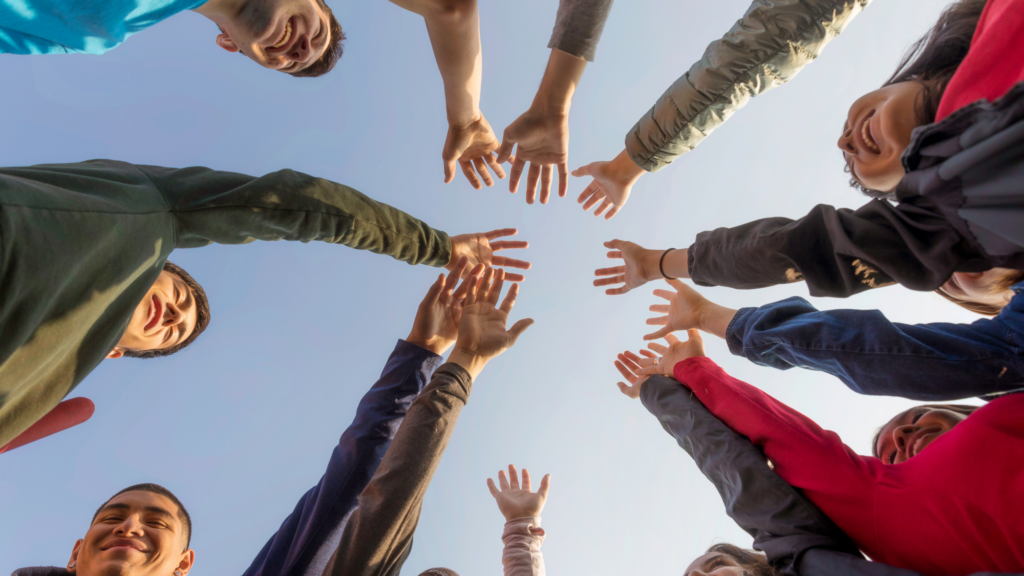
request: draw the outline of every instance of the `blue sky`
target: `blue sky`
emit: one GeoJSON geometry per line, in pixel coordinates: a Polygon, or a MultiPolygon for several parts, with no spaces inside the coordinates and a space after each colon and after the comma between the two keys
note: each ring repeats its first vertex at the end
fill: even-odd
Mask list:
{"type": "MultiPolygon", "coordinates": [[[[574,200],[588,181],[574,179],[567,198],[532,206],[507,192],[507,181],[476,192],[461,178],[444,186],[440,153],[446,130],[442,88],[422,20],[382,0],[331,4],[347,35],[346,53],[333,74],[321,79],[292,79],[215,48],[215,25],[192,12],[175,16],[103,56],[0,57],[4,72],[1,163],[11,166],[105,158],[175,167],[198,165],[259,175],[286,167],[342,182],[453,234],[513,226],[532,244],[525,257],[533,263],[512,318],[533,317],[538,323],[483,373],[430,488],[406,574],[441,565],[465,574],[500,574],[501,519],[484,481],[510,462],[554,477],[544,522],[549,535],[544,550],[549,574],[677,574],[709,545],[723,540],[749,546],[749,538],[726,517],[714,489],[643,407],[617,391],[614,353],[642,345],[650,288],[611,298],[591,285],[593,269],[607,265],[601,241],[621,237],[652,248],[687,247],[699,231],[777,215],[798,217],[818,203],[857,207],[864,199],[847,185],[836,142],[849,104],[887,78],[905,47],[933,23],[944,2],[925,0],[877,1],[796,80],[751,102],[692,153],[639,182],[627,207],[610,222],[581,212],[574,200]]],[[[194,519],[195,576],[241,573],[306,490],[319,479],[333,447],[398,339],[407,335],[417,304],[438,271],[336,246],[278,242],[184,250],[171,255],[203,284],[210,296],[214,322],[193,348],[169,359],[106,361],[71,394],[91,397],[98,409],[87,424],[0,457],[0,573],[25,565],[63,565],[97,505],[123,486],[148,480],[168,486],[186,503],[194,519]]],[[[594,64],[589,65],[572,106],[570,167],[613,158],[622,148],[625,134],[671,82],[745,11],[747,1],[620,0],[613,10],[594,64]]],[[[546,63],[556,0],[522,0],[512,3],[481,2],[484,67],[482,110],[498,134],[529,105],[546,63]]],[[[911,402],[858,396],[831,377],[807,371],[775,371],[729,355],[723,343],[708,336],[708,354],[730,372],[803,411],[865,453],[874,429],[911,402]]],[[[890,287],[845,300],[818,299],[818,307],[878,309],[903,322],[970,321],[976,318],[934,296],[890,287]]],[[[753,306],[807,293],[801,284],[750,292],[706,288],[703,293],[727,307],[753,306]]]]}

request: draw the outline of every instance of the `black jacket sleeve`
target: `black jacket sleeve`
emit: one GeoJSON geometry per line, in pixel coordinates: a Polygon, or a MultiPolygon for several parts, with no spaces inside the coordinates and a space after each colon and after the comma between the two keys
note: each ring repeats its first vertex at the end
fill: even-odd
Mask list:
{"type": "Polygon", "coordinates": [[[898,283],[915,290],[933,290],[947,281],[954,271],[983,271],[991,267],[979,245],[965,239],[928,199],[918,196],[895,206],[884,200],[873,200],[855,211],[820,204],[799,220],[778,217],[759,220],[733,228],[722,228],[700,233],[689,251],[690,277],[699,285],[752,289],[805,280],[812,296],[846,297],[870,289],[898,283]]]}
{"type": "Polygon", "coordinates": [[[732,430],[708,411],[691,392],[674,379],[662,376],[652,376],[641,386],[641,399],[645,407],[657,417],[662,426],[693,459],[702,472],[715,486],[722,498],[727,514],[754,538],[754,548],[765,552],[771,562],[787,576],[800,574],[796,567],[803,553],[812,548],[822,548],[839,551],[844,555],[860,555],[855,545],[835,524],[797,490],[781,479],[769,467],[763,454],[747,439],[732,430]]]}

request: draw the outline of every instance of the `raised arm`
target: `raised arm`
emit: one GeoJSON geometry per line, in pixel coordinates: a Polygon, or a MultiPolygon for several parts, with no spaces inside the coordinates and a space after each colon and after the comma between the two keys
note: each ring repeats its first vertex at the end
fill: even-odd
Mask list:
{"type": "Polygon", "coordinates": [[[371,387],[358,406],[355,419],[343,435],[333,451],[325,473],[318,483],[301,497],[292,512],[268,541],[245,573],[246,576],[281,576],[292,573],[311,573],[320,571],[335,548],[345,519],[356,508],[359,496],[375,473],[413,401],[430,380],[432,374],[441,362],[441,356],[419,345],[400,339],[390,356],[378,381],[371,387]]]}
{"type": "Polygon", "coordinates": [[[651,109],[643,116],[626,136],[626,150],[630,159],[638,166],[649,172],[656,172],[692,149],[753,97],[787,82],[819,56],[825,46],[837,36],[871,0],[782,0],[770,2],[755,0],[741,18],[722,38],[711,43],[700,60],[667,89],[651,109]]]}
{"type": "Polygon", "coordinates": [[[574,171],[573,176],[589,176],[594,178],[577,200],[585,211],[593,208],[596,216],[613,217],[625,204],[635,183],[642,175],[659,170],[693,148],[753,97],[788,81],[819,55],[824,47],[842,31],[871,0],[783,0],[768,2],[755,0],[745,14],[722,38],[711,43],[700,60],[665,91],[655,104],[626,135],[625,148],[610,162],[593,162],[574,171]]]}
{"type": "Polygon", "coordinates": [[[532,491],[531,478],[528,470],[523,469],[521,486],[518,473],[514,465],[508,465],[508,477],[503,470],[498,472],[499,481],[497,486],[492,479],[488,478],[487,485],[506,521],[502,535],[503,545],[502,562],[505,576],[544,576],[546,572],[541,549],[546,533],[541,526],[541,513],[544,507],[550,487],[550,475],[544,476],[537,492],[532,491]]]}
{"type": "Polygon", "coordinates": [[[862,394],[898,396],[922,401],[946,401],[1009,391],[1024,388],[1024,331],[1024,297],[1019,292],[1000,315],[993,319],[983,319],[970,324],[936,323],[912,325],[889,322],[880,311],[852,310],[819,311],[802,298],[791,298],[756,308],[739,309],[728,328],[726,338],[731,352],[758,364],[781,369],[796,367],[818,370],[836,376],[851,389],[862,394]],[[893,368],[899,366],[899,375],[894,377],[893,368]]]}
{"type": "Polygon", "coordinates": [[[854,391],[862,394],[898,396],[917,400],[942,401],[1007,392],[1024,387],[1024,363],[1021,345],[1024,341],[1024,296],[1017,295],[998,317],[967,324],[939,323],[912,325],[889,322],[880,311],[848,310],[818,311],[804,299],[795,297],[756,308],[731,309],[714,304],[680,280],[668,281],[671,290],[655,290],[654,294],[670,302],[651,306],[649,310],[666,315],[649,319],[646,323],[663,327],[644,338],[652,341],[678,330],[698,329],[726,339],[733,354],[745,357],[755,363],[781,369],[796,367],[818,370],[836,376],[854,391]],[[893,377],[893,366],[900,366],[900,377],[893,377]]]}
{"type": "Polygon", "coordinates": [[[505,129],[497,161],[501,163],[510,159],[515,148],[514,160],[510,174],[509,191],[516,194],[525,165],[529,163],[526,191],[527,204],[533,204],[540,182],[540,204],[546,204],[549,199],[554,170],[558,171],[558,193],[562,198],[566,195],[568,184],[568,147],[569,141],[568,118],[573,95],[588,62],[593,62],[598,43],[612,6],[612,0],[560,0],[554,28],[548,47],[552,49],[543,78],[530,108],[505,129]]]}
{"type": "MultiPolygon", "coordinates": [[[[466,256],[470,263],[529,269],[529,262],[496,255],[496,251],[529,247],[527,242],[498,240],[517,233],[515,228],[452,237],[397,209],[374,200],[350,187],[290,170],[283,170],[259,177],[199,168],[176,169],[146,166],[137,166],[163,195],[163,204],[154,203],[154,210],[169,211],[174,225],[177,248],[201,247],[211,243],[238,244],[261,240],[322,241],[387,255],[410,264],[423,264],[453,269],[460,256],[466,256]]],[[[511,273],[508,278],[518,281],[524,277],[511,273]]]]}
{"type": "Polygon", "coordinates": [[[794,488],[780,479],[769,467],[763,454],[747,439],[732,430],[709,412],[691,392],[674,379],[656,374],[641,385],[640,399],[662,426],[694,460],[700,470],[716,487],[731,518],[754,538],[754,548],[764,552],[775,567],[788,576],[797,576],[802,573],[797,570],[802,554],[812,548],[821,547],[859,556],[859,552],[851,540],[823,513],[794,488]]]}
{"type": "Polygon", "coordinates": [[[449,129],[442,153],[446,183],[454,179],[456,166],[461,166],[463,173],[474,188],[481,189],[480,179],[489,187],[494,184],[485,164],[500,178],[506,177],[504,172],[493,156],[500,144],[480,109],[480,96],[482,76],[482,54],[477,0],[390,0],[395,4],[424,17],[437,65],[443,80],[449,129]]]}
{"type": "MultiPolygon", "coordinates": [[[[378,576],[397,573],[408,554],[426,491],[448,443],[462,409],[467,402],[475,379],[490,360],[512,346],[533,320],[521,320],[506,330],[507,317],[515,301],[518,286],[514,284],[499,308],[497,303],[503,281],[501,272],[488,271],[480,286],[479,269],[463,282],[467,287],[458,330],[458,339],[448,361],[436,371],[431,382],[413,404],[377,472],[360,497],[358,508],[346,524],[339,543],[324,572],[325,576],[378,576]]],[[[453,305],[461,306],[462,298],[452,298],[453,305]]]]}
{"type": "Polygon", "coordinates": [[[898,283],[914,290],[933,290],[947,281],[954,271],[984,270],[990,267],[980,246],[964,237],[925,199],[915,198],[894,206],[883,200],[873,200],[855,211],[820,204],[799,220],[768,218],[731,228],[722,228],[700,233],[688,250],[688,276],[698,285],[751,289],[804,280],[812,296],[844,297],[871,289],[898,283]]]}

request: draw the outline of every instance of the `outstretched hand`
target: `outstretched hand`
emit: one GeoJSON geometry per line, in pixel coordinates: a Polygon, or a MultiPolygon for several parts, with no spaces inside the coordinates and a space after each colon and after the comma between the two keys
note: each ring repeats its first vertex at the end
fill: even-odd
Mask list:
{"type": "MultiPolygon", "coordinates": [[[[470,284],[466,281],[456,288],[463,273],[468,266],[468,259],[462,256],[446,279],[442,273],[430,287],[424,299],[420,304],[410,333],[406,341],[440,355],[447,351],[456,341],[463,308],[463,300],[470,284]]],[[[478,277],[483,273],[484,265],[479,263],[470,273],[478,277]]]]}
{"type": "Polygon", "coordinates": [[[505,173],[493,154],[499,149],[500,144],[485,118],[481,114],[479,118],[465,125],[450,124],[447,136],[442,153],[442,158],[444,163],[445,183],[449,183],[454,179],[456,164],[460,166],[469,183],[476,189],[481,189],[481,178],[488,187],[493,186],[493,180],[487,169],[488,165],[499,179],[505,178],[505,173]]]}
{"type": "Polygon", "coordinates": [[[546,204],[550,196],[554,167],[558,169],[558,196],[565,197],[568,186],[568,149],[569,139],[568,116],[564,114],[551,116],[542,114],[531,109],[520,116],[505,129],[500,149],[497,158],[498,163],[513,161],[510,174],[509,191],[516,194],[525,165],[530,162],[526,186],[526,203],[533,204],[537,196],[538,180],[540,184],[540,204],[546,204]],[[518,146],[513,157],[513,146],[518,146]]]}
{"type": "Polygon", "coordinates": [[[532,492],[531,480],[528,470],[522,469],[522,486],[521,488],[515,466],[510,464],[508,468],[508,479],[503,471],[498,472],[500,491],[495,485],[494,481],[488,477],[487,485],[501,512],[507,521],[518,518],[539,516],[544,508],[550,487],[550,474],[543,476],[538,492],[532,492]]]}
{"type": "Polygon", "coordinates": [[[462,365],[475,378],[487,362],[513,346],[518,338],[534,321],[530,319],[523,319],[506,329],[509,314],[513,307],[518,293],[518,284],[513,284],[499,307],[498,302],[504,280],[504,271],[488,268],[481,281],[477,281],[478,276],[472,274],[467,282],[469,287],[466,293],[456,344],[449,361],[462,365]]]}
{"type": "Polygon", "coordinates": [[[654,342],[647,344],[649,348],[661,357],[645,353],[646,358],[640,359],[637,363],[641,369],[637,372],[637,376],[647,376],[658,374],[669,376],[673,376],[674,366],[679,362],[692,357],[705,357],[703,341],[698,330],[692,329],[687,331],[688,340],[682,342],[672,334],[665,335],[665,340],[670,345],[666,346],[654,342]]]}
{"type": "Polygon", "coordinates": [[[630,196],[633,184],[646,172],[641,168],[635,165],[624,150],[616,158],[609,162],[600,161],[578,168],[571,173],[574,177],[591,176],[593,179],[577,199],[584,211],[588,211],[596,205],[594,212],[595,216],[605,215],[605,219],[613,218],[625,204],[630,196]]]}
{"type": "MultiPolygon", "coordinates": [[[[642,376],[638,375],[641,370],[639,363],[644,359],[629,351],[625,351],[617,356],[617,360],[614,363],[621,375],[627,380],[628,384],[620,381],[617,384],[621,392],[632,399],[636,399],[639,397],[641,386],[650,376],[642,376]]],[[[658,358],[655,354],[647,350],[640,350],[640,354],[648,358],[658,358]]]]}
{"type": "Polygon", "coordinates": [[[646,323],[653,326],[663,326],[663,328],[644,336],[644,340],[654,340],[665,336],[675,331],[697,329],[725,338],[729,326],[738,310],[723,307],[710,301],[690,286],[677,279],[665,280],[675,291],[656,289],[653,294],[670,302],[669,304],[653,305],[648,309],[652,312],[661,313],[666,315],[648,319],[646,323]]]}
{"type": "MultiPolygon", "coordinates": [[[[507,228],[483,233],[464,234],[450,237],[452,248],[452,253],[450,261],[446,268],[451,272],[462,257],[467,257],[469,266],[480,264],[487,266],[501,266],[528,270],[532,266],[529,262],[512,258],[493,255],[498,251],[508,249],[526,249],[530,245],[525,241],[494,241],[500,237],[516,235],[518,231],[514,228],[507,228]]],[[[523,275],[514,273],[506,273],[504,279],[514,282],[520,282],[526,279],[523,275]]]]}
{"type": "Polygon", "coordinates": [[[650,258],[657,252],[647,250],[635,243],[621,240],[614,240],[604,243],[605,248],[614,249],[606,254],[609,259],[621,258],[625,263],[621,266],[599,269],[595,270],[595,276],[600,277],[592,283],[597,287],[622,283],[622,286],[606,289],[605,294],[610,295],[617,295],[626,293],[645,284],[650,280],[662,277],[657,261],[650,258]]]}

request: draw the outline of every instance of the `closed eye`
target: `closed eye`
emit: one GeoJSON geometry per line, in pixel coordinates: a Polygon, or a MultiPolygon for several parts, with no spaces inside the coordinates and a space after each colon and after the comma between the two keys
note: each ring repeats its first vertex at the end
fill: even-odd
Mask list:
{"type": "Polygon", "coordinates": [[[911,424],[916,424],[919,419],[927,412],[923,411],[919,411],[913,415],[911,422],[911,424]]]}

